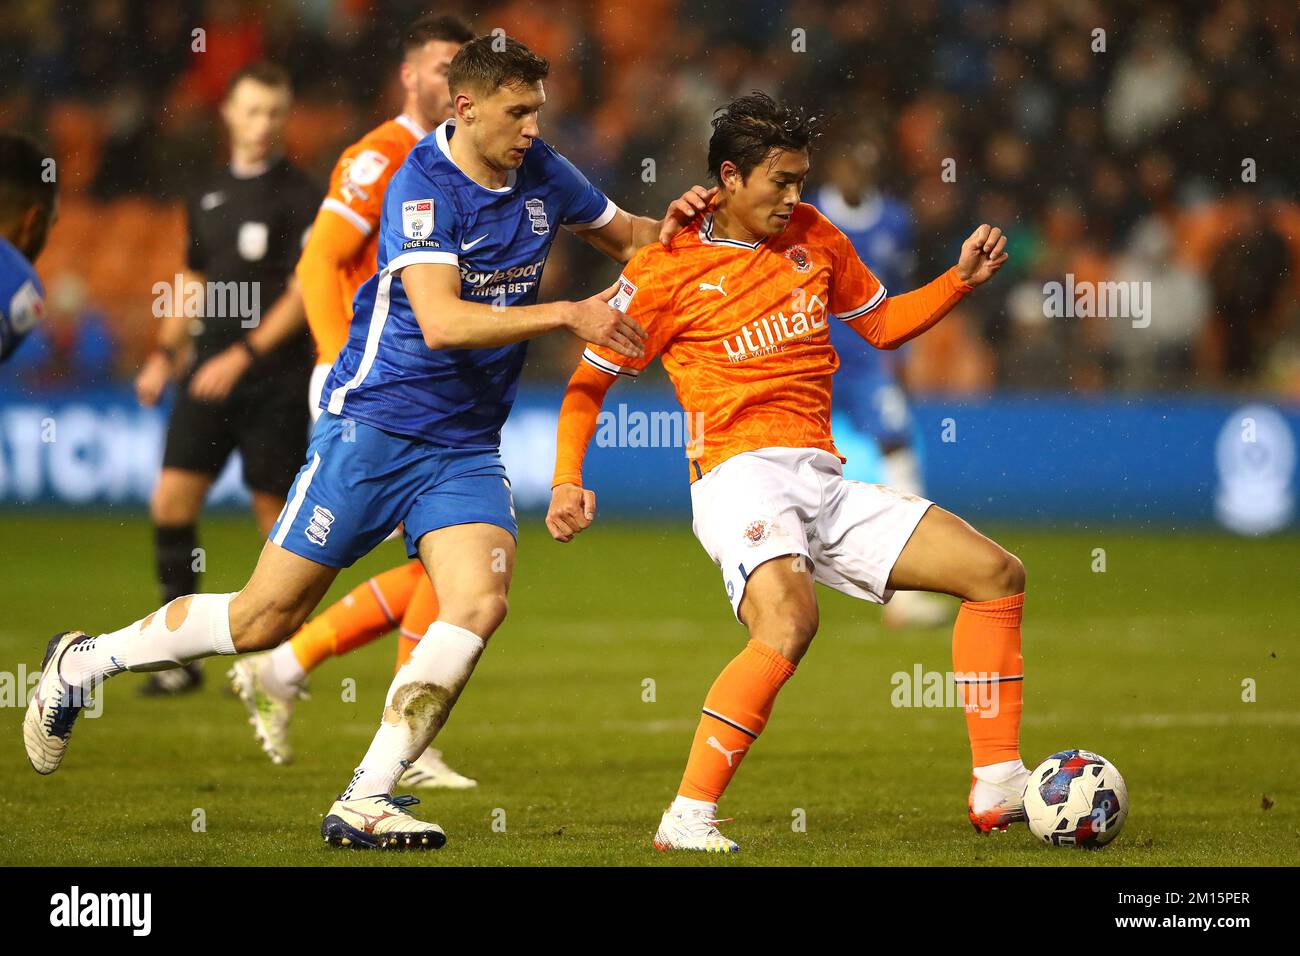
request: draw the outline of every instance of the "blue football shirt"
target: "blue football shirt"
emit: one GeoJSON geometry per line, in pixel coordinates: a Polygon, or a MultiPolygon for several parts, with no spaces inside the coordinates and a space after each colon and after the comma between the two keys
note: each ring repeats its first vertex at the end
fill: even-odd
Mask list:
{"type": "Polygon", "coordinates": [[[614,217],[617,208],[567,160],[540,139],[534,140],[519,168],[511,172],[504,186],[495,190],[474,182],[451,161],[449,143],[455,134],[455,121],[449,119],[415,146],[388,185],[381,217],[376,273],[357,291],[349,337],[325,384],[320,406],[329,412],[398,434],[449,447],[495,447],[515,397],[526,352],[526,342],[485,349],[434,350],[428,349],[401,283],[401,269],[415,263],[439,263],[459,267],[462,300],[507,307],[535,304],[544,267],[558,225],[576,229],[602,227],[614,217]]]}
{"type": "Polygon", "coordinates": [[[0,363],[9,358],[23,340],[44,316],[44,290],[33,266],[19,250],[5,239],[0,238],[0,363]]]}

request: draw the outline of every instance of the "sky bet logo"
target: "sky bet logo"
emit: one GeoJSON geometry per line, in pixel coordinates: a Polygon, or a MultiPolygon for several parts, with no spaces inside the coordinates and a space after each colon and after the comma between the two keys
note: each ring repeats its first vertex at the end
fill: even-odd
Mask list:
{"type": "Polygon", "coordinates": [[[51,898],[50,925],[54,927],[130,927],[134,936],[148,936],[151,931],[151,913],[152,901],[150,893],[82,893],[75,884],[68,893],[56,893],[51,898]]]}

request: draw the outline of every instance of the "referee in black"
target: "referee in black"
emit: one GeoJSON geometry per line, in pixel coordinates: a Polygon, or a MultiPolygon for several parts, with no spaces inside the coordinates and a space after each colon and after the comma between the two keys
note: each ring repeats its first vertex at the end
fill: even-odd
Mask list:
{"type": "MultiPolygon", "coordinates": [[[[305,456],[310,423],[306,400],[315,355],[293,269],[323,194],[308,176],[283,158],[281,142],[293,99],[288,74],[277,65],[262,63],[242,68],[231,80],[220,111],[229,135],[230,164],[214,172],[187,200],[189,240],[185,275],[176,277],[154,312],[162,319],[158,344],[136,379],[137,397],[146,407],[157,403],[170,380],[179,384],[169,421],[161,474],[151,500],[157,573],[164,602],[196,592],[201,561],[196,523],[207,494],[234,451],[239,450],[256,522],[264,535],[271,529],[305,456]]],[[[198,688],[203,675],[197,663],[152,675],[144,693],[171,694],[198,688]]]]}

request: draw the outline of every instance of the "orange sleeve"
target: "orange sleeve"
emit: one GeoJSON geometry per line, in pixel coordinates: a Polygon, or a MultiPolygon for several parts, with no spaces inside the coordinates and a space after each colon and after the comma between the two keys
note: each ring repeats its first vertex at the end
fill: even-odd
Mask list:
{"type": "Polygon", "coordinates": [[[352,315],[351,302],[346,299],[341,273],[343,264],[360,253],[366,242],[366,237],[347,221],[323,208],[318,213],[296,269],[302,293],[308,325],[322,359],[337,356],[347,342],[352,315]]]}
{"type": "Polygon", "coordinates": [[[974,287],[958,279],[955,266],[923,287],[898,296],[886,297],[876,307],[857,317],[847,320],[847,324],[870,344],[880,349],[891,350],[929,329],[944,317],[974,287]]]}
{"type": "Polygon", "coordinates": [[[337,355],[347,340],[352,313],[352,303],[343,277],[348,265],[365,250],[381,219],[384,195],[388,182],[401,164],[400,146],[384,137],[367,137],[345,150],[332,170],[328,189],[297,267],[309,326],[321,357],[327,360],[337,355]]]}
{"type": "Polygon", "coordinates": [[[625,267],[618,280],[618,290],[609,305],[636,320],[647,331],[643,354],[638,358],[631,358],[606,347],[589,344],[582,355],[584,362],[611,376],[623,375],[634,378],[665,349],[672,334],[671,310],[669,306],[671,296],[665,276],[673,267],[670,259],[653,251],[655,243],[638,252],[625,267]]]}
{"type": "Polygon", "coordinates": [[[552,487],[562,484],[582,485],[582,465],[590,442],[597,429],[598,417],[605,396],[616,377],[600,371],[585,362],[580,362],[567,386],[561,407],[557,430],[556,461],[552,487]]]}

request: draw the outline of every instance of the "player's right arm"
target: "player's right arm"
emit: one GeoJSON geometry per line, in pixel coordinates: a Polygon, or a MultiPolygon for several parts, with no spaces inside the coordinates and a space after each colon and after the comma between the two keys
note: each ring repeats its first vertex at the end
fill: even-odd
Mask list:
{"type": "Polygon", "coordinates": [[[455,203],[420,167],[417,148],[397,170],[385,195],[380,240],[380,260],[391,275],[398,277],[427,347],[437,350],[493,348],[516,343],[562,328],[585,340],[596,342],[630,358],[641,355],[645,335],[641,325],[607,305],[617,290],[614,286],[583,301],[507,306],[463,300],[459,248],[465,237],[463,224],[455,203]]]}
{"type": "Polygon", "coordinates": [[[642,355],[645,331],[636,321],[613,309],[608,304],[618,290],[617,283],[590,298],[576,302],[563,301],[526,306],[495,307],[488,304],[464,301],[460,296],[461,286],[459,269],[455,266],[435,263],[419,263],[406,266],[401,273],[403,285],[426,344],[430,349],[460,349],[496,347],[515,343],[557,330],[566,329],[581,339],[609,347],[630,358],[642,355]]]}
{"type": "Polygon", "coordinates": [[[557,429],[557,454],[552,489],[552,499],[546,518],[546,527],[557,541],[566,543],[591,524],[595,517],[596,503],[595,491],[582,487],[582,463],[591,440],[597,429],[599,415],[605,396],[616,377],[599,371],[584,361],[577,367],[567,386],[561,407],[557,429]]]}
{"type": "Polygon", "coordinates": [[[594,491],[583,487],[582,470],[586,453],[597,428],[604,397],[619,376],[636,377],[668,344],[672,331],[666,286],[659,272],[647,265],[648,255],[633,261],[616,283],[617,291],[610,304],[618,312],[639,320],[648,330],[644,354],[630,359],[593,343],[587,347],[566,388],[557,425],[556,462],[552,485],[552,499],[545,524],[555,540],[565,543],[590,526],[595,516],[596,497],[594,491]]]}

